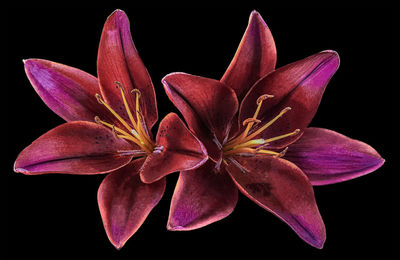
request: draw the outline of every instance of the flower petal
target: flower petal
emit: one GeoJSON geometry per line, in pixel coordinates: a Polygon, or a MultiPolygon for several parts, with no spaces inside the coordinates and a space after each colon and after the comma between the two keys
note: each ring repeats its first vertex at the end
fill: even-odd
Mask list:
{"type": "Polygon", "coordinates": [[[295,165],[285,160],[268,156],[262,157],[235,157],[242,167],[248,171],[245,173],[234,164],[228,165],[226,169],[233,179],[241,192],[262,207],[277,216],[285,222],[305,241],[315,247],[322,248],[325,240],[325,229],[324,224],[317,207],[312,186],[302,171],[295,165]]]}
{"type": "Polygon", "coordinates": [[[133,156],[122,155],[116,151],[130,149],[131,145],[122,139],[116,139],[110,130],[97,124],[83,121],[75,121],[63,124],[53,129],[41,136],[19,154],[14,166],[14,171],[29,175],[33,175],[49,173],[82,174],[99,174],[109,172],[119,168],[129,163],[133,156]]]}
{"type": "Polygon", "coordinates": [[[247,28],[236,53],[230,65],[221,80],[225,84],[236,92],[239,101],[242,100],[250,88],[257,80],[271,72],[275,69],[276,61],[276,49],[274,40],[268,27],[258,12],[253,11],[250,16],[249,23],[247,28]]]}
{"type": "Polygon", "coordinates": [[[176,186],[172,200],[167,228],[174,231],[186,231],[200,228],[224,218],[232,212],[236,205],[238,198],[238,194],[237,189],[228,174],[224,171],[219,172],[215,171],[215,163],[208,161],[199,168],[194,170],[181,172],[176,186]]]}
{"type": "Polygon", "coordinates": [[[98,82],[94,76],[75,68],[46,60],[36,59],[29,59],[24,61],[25,71],[31,83],[35,90],[46,104],[52,110],[66,121],[94,121],[94,116],[104,114],[95,97],[95,93],[99,91],[98,82]]]}
{"type": "MultiPolygon", "coordinates": [[[[101,93],[106,102],[124,118],[128,120],[129,118],[123,106],[120,89],[116,87],[115,81],[120,82],[124,88],[126,95],[131,95],[131,89],[137,89],[142,93],[139,102],[148,128],[150,129],[157,120],[158,116],[157,112],[155,92],[151,79],[146,68],[138,54],[131,37],[129,21],[125,13],[120,10],[115,10],[108,18],[104,26],[99,47],[97,65],[99,79],[100,83],[101,93]]],[[[135,112],[135,98],[126,98],[131,108],[135,112]]]]}
{"type": "MultiPolygon", "coordinates": [[[[262,120],[258,127],[262,126],[280,113],[286,107],[291,107],[292,109],[270,126],[267,130],[262,132],[258,138],[269,138],[292,132],[296,129],[304,130],[308,125],[314,116],[317,110],[326,86],[333,75],[336,71],[339,65],[339,58],[337,53],[333,51],[324,51],[280,68],[263,78],[254,85],[244,99],[240,109],[240,113],[239,118],[241,122],[246,119],[252,117],[257,107],[256,102],[259,97],[264,94],[274,95],[274,97],[263,102],[258,119],[262,120]]],[[[271,143],[277,147],[281,147],[286,146],[301,136],[297,135],[271,143]]]]}
{"type": "Polygon", "coordinates": [[[141,182],[138,172],[145,159],[137,159],[128,165],[106,176],[99,188],[98,193],[98,203],[105,230],[111,243],[119,250],[125,243],[139,228],[145,220],[151,211],[158,203],[163,196],[166,184],[165,178],[151,184],[145,184],[141,182]]]}
{"type": "Polygon", "coordinates": [[[195,169],[204,163],[208,158],[205,148],[199,140],[188,130],[184,124],[176,114],[170,113],[161,121],[156,138],[157,147],[152,154],[148,155],[141,172],[141,180],[146,183],[151,183],[158,180],[168,174],[179,171],[195,169]]]}
{"type": "Polygon", "coordinates": [[[221,156],[221,150],[217,143],[221,143],[229,130],[232,119],[238,108],[238,102],[234,91],[227,87],[222,83],[216,80],[183,73],[171,73],[163,78],[162,82],[165,88],[167,94],[170,99],[180,111],[184,117],[189,127],[203,143],[207,149],[209,156],[216,161],[220,160],[221,156]]]}
{"type": "Polygon", "coordinates": [[[352,179],[369,173],[379,168],[385,161],[372,147],[367,144],[347,137],[331,130],[319,128],[307,128],[301,138],[290,146],[285,156],[285,159],[291,161],[303,170],[310,180],[313,185],[322,185],[340,182],[352,179]]]}

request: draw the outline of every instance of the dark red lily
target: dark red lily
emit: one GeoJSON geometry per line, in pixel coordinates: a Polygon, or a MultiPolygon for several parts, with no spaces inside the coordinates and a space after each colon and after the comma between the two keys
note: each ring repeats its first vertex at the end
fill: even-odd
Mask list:
{"type": "Polygon", "coordinates": [[[176,114],[170,113],[161,121],[155,140],[150,132],[158,117],[154,87],[146,68],[138,55],[130,34],[128,18],[123,11],[117,10],[106,21],[101,38],[98,55],[98,79],[78,69],[45,60],[31,59],[25,61],[25,69],[28,77],[38,94],[49,107],[67,122],[51,130],[40,137],[20,153],[14,165],[14,171],[30,175],[50,173],[77,174],[88,175],[109,173],[101,183],[98,193],[98,202],[105,229],[110,240],[116,248],[121,248],[128,239],[134,234],[163,195],[165,187],[165,175],[177,171],[196,168],[207,160],[207,154],[202,144],[186,127],[176,114]]]}
{"type": "Polygon", "coordinates": [[[276,58],[276,49],[270,30],[257,12],[253,12],[246,31],[234,58],[226,72],[220,81],[182,73],[173,73],[166,76],[162,81],[169,97],[183,115],[190,128],[206,146],[210,159],[206,164],[194,170],[181,171],[171,204],[168,226],[169,230],[190,230],[199,228],[224,218],[232,212],[236,205],[239,190],[246,196],[287,223],[303,240],[315,247],[322,248],[326,238],[325,227],[316,203],[312,185],[330,184],[354,178],[368,173],[380,167],[385,162],[374,149],[366,144],[349,138],[330,130],[308,127],[317,110],[326,86],[339,66],[339,57],[335,51],[324,51],[275,70],[276,58]]]}

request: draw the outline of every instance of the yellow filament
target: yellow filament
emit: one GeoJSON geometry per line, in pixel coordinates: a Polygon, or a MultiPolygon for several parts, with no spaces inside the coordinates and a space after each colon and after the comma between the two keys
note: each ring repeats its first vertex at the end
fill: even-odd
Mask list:
{"type": "Polygon", "coordinates": [[[253,138],[262,132],[271,125],[278,119],[284,115],[287,111],[291,110],[291,108],[290,107],[286,107],[286,108],[282,110],[279,114],[270,121],[256,131],[250,135],[246,137],[245,137],[244,141],[245,141],[249,140],[253,138]]]}
{"type": "Polygon", "coordinates": [[[138,145],[144,150],[149,153],[151,153],[155,145],[148,135],[144,128],[139,104],[140,91],[136,89],[132,90],[132,93],[136,93],[136,105],[135,109],[136,115],[136,122],[129,107],[125,94],[123,87],[119,82],[115,81],[115,84],[119,87],[124,105],[129,118],[131,122],[133,127],[132,127],[120,116],[103,100],[99,94],[96,94],[96,97],[99,103],[105,106],[118,120],[128,131],[127,132],[113,125],[101,120],[97,117],[95,117],[96,122],[107,126],[112,129],[116,136],[122,138],[132,141],[138,145]]]}
{"type": "Polygon", "coordinates": [[[127,124],[125,120],[120,117],[104,100],[102,100],[101,96],[98,94],[95,95],[99,103],[105,106],[119,121],[123,124],[126,129],[130,131],[131,127],[127,124]]]}
{"type": "Polygon", "coordinates": [[[272,95],[261,95],[257,100],[257,108],[253,116],[243,121],[243,125],[247,125],[246,129],[237,137],[230,141],[226,143],[223,147],[224,156],[228,156],[234,154],[238,154],[271,155],[275,157],[283,157],[289,147],[286,147],[283,151],[279,152],[264,149],[271,142],[285,138],[299,133],[301,129],[296,129],[295,131],[267,139],[252,139],[254,138],[265,130],[281,117],[292,108],[288,107],[284,108],[280,113],[267,123],[254,132],[249,135],[248,136],[249,132],[254,125],[260,123],[260,120],[257,118],[259,114],[263,101],[268,98],[272,98],[272,95]]]}
{"type": "Polygon", "coordinates": [[[133,116],[130,110],[126,99],[124,90],[121,84],[117,81],[115,81],[115,84],[120,88],[121,94],[125,108],[127,112],[129,118],[134,128],[136,128],[137,127],[136,123],[133,118],[133,116]]]}

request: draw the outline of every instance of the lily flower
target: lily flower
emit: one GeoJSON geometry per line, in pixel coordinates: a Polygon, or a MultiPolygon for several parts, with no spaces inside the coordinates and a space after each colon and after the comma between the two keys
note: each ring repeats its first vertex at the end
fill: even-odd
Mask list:
{"type": "Polygon", "coordinates": [[[151,79],[145,66],[139,56],[131,38],[128,18],[123,11],[117,10],[108,17],[104,26],[99,47],[97,66],[99,79],[78,69],[46,60],[30,59],[24,62],[27,75],[35,90],[50,109],[67,121],[41,136],[19,154],[14,166],[16,172],[31,175],[54,173],[88,175],[109,173],[102,182],[98,191],[98,202],[103,223],[109,239],[117,249],[121,248],[125,243],[138,229],[163,196],[166,182],[164,176],[170,173],[186,169],[195,169],[207,160],[207,154],[202,144],[186,127],[176,114],[170,113],[160,123],[156,138],[152,136],[151,129],[157,120],[158,116],[155,93],[151,79]]]}
{"type": "Polygon", "coordinates": [[[195,170],[181,171],[172,199],[168,224],[169,230],[191,230],[203,227],[228,216],[235,208],[238,197],[238,190],[257,204],[287,223],[304,241],[317,248],[322,248],[326,238],[325,227],[317,206],[312,185],[330,184],[354,178],[368,173],[380,167],[384,161],[374,149],[365,143],[351,139],[333,131],[325,129],[308,127],[316,112],[327,84],[339,66],[339,55],[333,51],[323,51],[275,70],[276,50],[272,34],[259,13],[253,11],[250,17],[249,23],[235,56],[221,80],[216,80],[183,73],[172,73],[164,77],[162,81],[167,94],[170,99],[181,112],[189,127],[206,147],[210,160],[195,170]]]}

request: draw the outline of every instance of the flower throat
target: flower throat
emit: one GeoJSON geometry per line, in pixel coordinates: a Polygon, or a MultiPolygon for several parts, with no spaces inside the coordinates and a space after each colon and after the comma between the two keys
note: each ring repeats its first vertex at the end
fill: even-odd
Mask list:
{"type": "Polygon", "coordinates": [[[111,128],[113,132],[116,137],[125,139],[138,145],[142,149],[140,150],[119,151],[128,155],[138,155],[138,156],[152,153],[156,148],[154,143],[151,139],[148,132],[143,116],[140,110],[139,99],[141,95],[140,91],[137,89],[133,89],[130,93],[135,94],[136,98],[135,117],[133,115],[129,107],[126,97],[125,91],[122,85],[117,81],[115,81],[116,86],[120,89],[123,102],[130,121],[131,125],[126,122],[119,114],[112,109],[110,105],[105,102],[99,94],[94,95],[96,96],[98,102],[106,107],[108,111],[112,113],[117,120],[122,124],[125,129],[122,129],[114,125],[109,123],[102,120],[96,115],[95,120],[98,124],[111,128]]]}
{"type": "Polygon", "coordinates": [[[264,94],[257,99],[257,108],[253,116],[243,121],[243,126],[247,125],[245,129],[241,134],[224,144],[222,149],[223,151],[224,162],[227,163],[226,160],[228,157],[230,161],[234,161],[234,158],[229,158],[233,155],[262,156],[266,156],[283,157],[289,147],[287,147],[280,152],[276,152],[271,150],[266,149],[271,142],[292,136],[298,134],[301,129],[297,129],[292,132],[278,136],[267,139],[260,138],[258,139],[253,139],[258,135],[264,131],[287,112],[292,109],[289,107],[284,108],[280,113],[267,123],[251,133],[251,130],[262,121],[257,118],[264,100],[275,97],[272,95],[264,94]]]}

